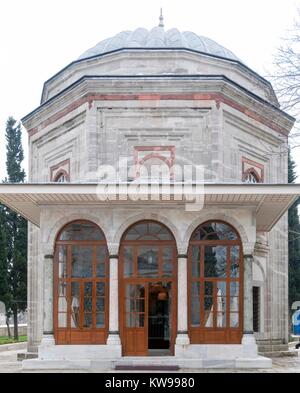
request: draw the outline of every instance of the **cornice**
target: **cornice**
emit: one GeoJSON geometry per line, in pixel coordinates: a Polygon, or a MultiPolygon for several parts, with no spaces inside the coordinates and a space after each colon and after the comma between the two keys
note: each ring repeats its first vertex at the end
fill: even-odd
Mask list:
{"type": "Polygon", "coordinates": [[[231,106],[255,120],[282,134],[287,136],[294,123],[294,119],[286,113],[224,76],[220,75],[205,76],[201,75],[173,76],[137,76],[133,77],[127,76],[85,76],[23,118],[23,123],[31,136],[71,111],[83,105],[90,109],[94,101],[141,100],[180,100],[199,101],[203,100],[216,101],[217,107],[222,103],[231,106]]]}

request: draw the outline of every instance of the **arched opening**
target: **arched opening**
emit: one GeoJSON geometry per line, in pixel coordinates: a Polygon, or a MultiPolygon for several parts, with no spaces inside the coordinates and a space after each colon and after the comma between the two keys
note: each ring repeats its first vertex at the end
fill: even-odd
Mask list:
{"type": "Polygon", "coordinates": [[[243,331],[243,264],[242,243],[239,235],[235,229],[227,223],[219,221],[209,221],[199,226],[194,232],[190,239],[188,256],[189,308],[189,334],[191,343],[196,344],[207,343],[211,344],[224,343],[241,343],[243,331]]]}
{"type": "Polygon", "coordinates": [[[59,183],[65,183],[70,181],[70,179],[69,175],[65,170],[61,169],[56,175],[53,181],[59,183]]]}
{"type": "Polygon", "coordinates": [[[258,183],[262,183],[262,179],[261,178],[257,172],[254,168],[252,168],[248,170],[243,174],[243,179],[242,179],[244,183],[248,183],[253,184],[258,183]]]}
{"type": "Polygon", "coordinates": [[[99,227],[90,221],[79,220],[68,224],[61,230],[57,238],[55,246],[54,275],[54,332],[56,344],[102,344],[106,343],[108,327],[108,281],[109,275],[108,252],[105,236],[99,227]]]}
{"type": "Polygon", "coordinates": [[[120,254],[119,282],[120,288],[120,331],[124,356],[166,355],[174,353],[174,346],[177,327],[177,255],[175,239],[169,229],[162,224],[154,221],[142,221],[131,226],[125,233],[121,241],[120,254]]]}

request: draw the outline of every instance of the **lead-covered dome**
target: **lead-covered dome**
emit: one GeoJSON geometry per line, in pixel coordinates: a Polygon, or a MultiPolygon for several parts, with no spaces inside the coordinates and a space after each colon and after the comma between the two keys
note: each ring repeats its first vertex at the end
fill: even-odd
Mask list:
{"type": "Polygon", "coordinates": [[[175,49],[182,48],[205,53],[212,56],[216,56],[232,60],[240,61],[232,52],[211,39],[203,36],[201,36],[189,31],[180,32],[178,29],[174,28],[165,31],[163,26],[158,26],[151,29],[150,31],[144,28],[138,28],[133,31],[124,31],[112,37],[99,42],[99,43],[82,54],[79,58],[80,60],[103,54],[117,50],[128,48],[142,48],[149,49],[153,48],[168,49],[175,49]]]}

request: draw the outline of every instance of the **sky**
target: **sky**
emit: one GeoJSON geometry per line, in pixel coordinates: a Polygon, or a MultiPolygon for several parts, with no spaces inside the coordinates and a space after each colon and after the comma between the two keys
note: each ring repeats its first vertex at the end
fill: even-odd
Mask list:
{"type": "MultiPolygon", "coordinates": [[[[8,116],[12,116],[18,120],[39,106],[43,83],[58,71],[77,58],[86,50],[102,40],[125,30],[132,30],[138,27],[152,28],[157,25],[161,6],[164,13],[165,29],[175,27],[181,30],[188,30],[213,39],[233,52],[246,64],[264,77],[273,71],[273,59],[277,49],[292,27],[300,4],[300,0],[253,0],[249,1],[235,0],[212,0],[208,1],[194,0],[54,0],[2,0],[0,4],[0,174],[0,181],[5,175],[5,124],[8,116]]],[[[25,152],[24,166],[27,170],[28,148],[27,132],[23,130],[23,144],[25,152]]],[[[300,148],[293,150],[293,156],[297,163],[300,183],[300,148]]]]}

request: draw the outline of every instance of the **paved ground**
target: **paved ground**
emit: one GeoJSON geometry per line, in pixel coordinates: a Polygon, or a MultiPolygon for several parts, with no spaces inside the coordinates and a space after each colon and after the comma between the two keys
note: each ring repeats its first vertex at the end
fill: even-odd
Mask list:
{"type": "MultiPolygon", "coordinates": [[[[256,373],[300,373],[300,356],[296,357],[287,357],[277,358],[273,359],[273,369],[247,370],[247,372],[256,373]]],[[[12,351],[0,352],[0,373],[25,373],[30,371],[22,371],[21,366],[21,362],[17,361],[17,353],[24,352],[26,351],[12,351]]],[[[246,370],[240,370],[211,369],[207,370],[180,370],[181,373],[187,371],[191,372],[212,373],[226,373],[230,372],[235,373],[243,372],[246,370]]],[[[80,370],[68,371],[68,372],[79,373],[79,372],[86,373],[90,371],[85,370],[79,371],[80,370]]],[[[58,372],[62,373],[62,370],[54,371],[46,370],[45,372],[58,372]]],[[[99,372],[99,370],[91,370],[90,372],[99,372]]]]}

